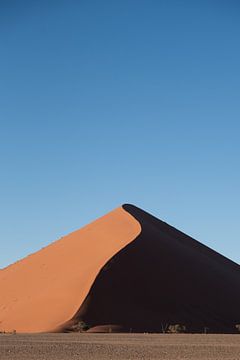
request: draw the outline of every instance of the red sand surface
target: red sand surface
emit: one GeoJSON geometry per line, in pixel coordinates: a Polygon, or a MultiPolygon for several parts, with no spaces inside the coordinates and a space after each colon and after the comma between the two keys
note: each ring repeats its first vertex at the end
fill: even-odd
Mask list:
{"type": "Polygon", "coordinates": [[[141,230],[140,223],[122,208],[118,208],[87,226],[66,236],[43,249],[0,271],[0,331],[10,331],[15,330],[19,332],[43,332],[52,331],[72,318],[81,305],[89,291],[97,275],[108,260],[124,247],[137,237],[141,230]]]}

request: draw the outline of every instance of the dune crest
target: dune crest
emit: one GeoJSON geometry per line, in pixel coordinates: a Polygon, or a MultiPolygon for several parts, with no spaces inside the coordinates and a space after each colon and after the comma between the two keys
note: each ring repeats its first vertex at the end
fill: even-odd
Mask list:
{"type": "Polygon", "coordinates": [[[0,275],[0,331],[10,331],[15,330],[19,332],[42,332],[53,331],[73,317],[83,302],[99,272],[109,259],[138,236],[141,231],[141,227],[138,221],[121,207],[120,207],[79,230],[72,233],[60,239],[39,251],[1,270],[0,275]]]}

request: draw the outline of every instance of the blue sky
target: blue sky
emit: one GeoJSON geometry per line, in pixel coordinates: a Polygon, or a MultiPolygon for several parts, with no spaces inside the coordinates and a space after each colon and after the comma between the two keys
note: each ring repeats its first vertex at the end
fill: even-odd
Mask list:
{"type": "Polygon", "coordinates": [[[240,209],[240,65],[240,7],[237,1],[159,1],[155,0],[89,1],[62,0],[56,1],[12,1],[2,0],[0,4],[0,37],[1,41],[0,72],[0,219],[0,268],[5,266],[95,219],[123,203],[132,203],[148,211],[239,263],[240,259],[240,231],[239,227],[240,209]]]}

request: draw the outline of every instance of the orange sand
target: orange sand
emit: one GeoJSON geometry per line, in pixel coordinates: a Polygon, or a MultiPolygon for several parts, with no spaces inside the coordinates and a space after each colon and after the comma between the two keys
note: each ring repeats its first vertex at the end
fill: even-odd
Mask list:
{"type": "Polygon", "coordinates": [[[52,331],[72,318],[80,307],[87,295],[97,275],[109,259],[138,236],[141,231],[141,227],[138,221],[121,207],[120,207],[85,227],[66,236],[43,249],[4,269],[0,271],[0,331],[10,331],[14,329],[18,332],[43,332],[52,331]]]}

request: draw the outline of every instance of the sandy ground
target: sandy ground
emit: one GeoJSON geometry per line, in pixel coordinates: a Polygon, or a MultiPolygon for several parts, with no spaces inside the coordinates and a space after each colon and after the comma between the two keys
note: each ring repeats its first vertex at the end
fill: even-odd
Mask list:
{"type": "Polygon", "coordinates": [[[87,360],[124,359],[152,359],[177,360],[181,359],[188,360],[192,359],[197,360],[220,360],[224,359],[233,360],[240,360],[240,335],[209,335],[173,334],[169,335],[165,334],[39,334],[29,335],[25,334],[7,335],[2,334],[0,337],[0,359],[3,360],[50,360],[89,359],[87,360]]]}

